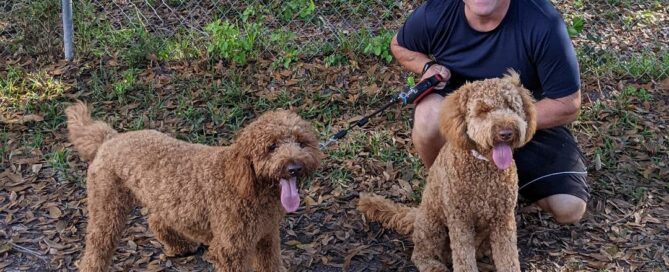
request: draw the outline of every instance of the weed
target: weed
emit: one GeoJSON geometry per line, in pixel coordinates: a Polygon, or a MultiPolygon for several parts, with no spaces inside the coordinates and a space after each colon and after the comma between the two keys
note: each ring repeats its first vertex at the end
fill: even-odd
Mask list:
{"type": "Polygon", "coordinates": [[[48,162],[51,167],[58,171],[62,171],[63,172],[69,168],[69,166],[67,162],[67,158],[69,154],[69,153],[68,149],[64,149],[64,148],[59,150],[55,151],[48,156],[48,162]]]}
{"type": "Polygon", "coordinates": [[[303,19],[307,19],[311,17],[315,10],[315,5],[314,0],[288,0],[286,1],[279,1],[280,5],[281,6],[277,7],[279,11],[278,15],[281,20],[285,23],[295,20],[296,18],[303,19]]]}
{"type": "Polygon", "coordinates": [[[348,140],[346,139],[339,140],[339,144],[337,148],[331,152],[331,157],[335,159],[344,159],[354,157],[361,153],[363,151],[366,141],[366,136],[361,133],[351,133],[353,134],[348,136],[350,137],[348,140]]]}
{"type": "Polygon", "coordinates": [[[378,133],[372,133],[368,140],[368,147],[370,148],[370,152],[373,157],[376,157],[383,161],[402,161],[403,154],[395,147],[391,145],[392,141],[391,135],[384,133],[378,133]]]}
{"type": "Polygon", "coordinates": [[[53,100],[55,101],[51,101],[39,103],[39,112],[43,115],[44,121],[46,128],[53,130],[57,129],[65,124],[65,117],[63,114],[64,107],[62,102],[53,100]]]}
{"type": "Polygon", "coordinates": [[[138,70],[134,69],[128,69],[122,73],[122,78],[117,82],[113,84],[113,95],[120,99],[128,92],[133,89],[137,87],[137,82],[138,70]]]}
{"type": "Polygon", "coordinates": [[[157,53],[158,60],[169,61],[191,59],[200,58],[204,49],[200,49],[199,42],[200,38],[197,34],[180,29],[174,37],[165,41],[163,46],[161,46],[157,53]]]}
{"type": "Polygon", "coordinates": [[[281,65],[285,68],[288,68],[291,63],[298,60],[299,51],[296,45],[295,40],[296,34],[290,31],[282,30],[280,31],[272,32],[269,39],[267,44],[264,46],[266,50],[267,49],[274,51],[277,55],[273,64],[274,67],[281,65]]]}
{"type": "MultiPolygon", "coordinates": [[[[159,52],[163,42],[160,38],[153,34],[146,31],[145,27],[137,27],[126,30],[128,31],[126,39],[129,41],[129,45],[126,50],[122,50],[120,55],[123,62],[131,67],[141,67],[146,66],[149,62],[151,55],[159,52]]],[[[123,45],[117,45],[116,48],[123,48],[123,45]]]]}
{"type": "Polygon", "coordinates": [[[409,76],[406,78],[406,82],[408,86],[415,86],[416,84],[414,76],[409,76]]]}
{"type": "Polygon", "coordinates": [[[192,99],[188,97],[182,95],[178,97],[178,102],[176,111],[176,115],[182,118],[187,119],[192,119],[195,115],[195,109],[192,104],[192,99]]]}
{"type": "Polygon", "coordinates": [[[350,180],[352,180],[352,175],[348,169],[344,168],[336,168],[332,170],[329,176],[329,178],[333,184],[338,184],[343,186],[347,185],[350,180]]]}
{"type": "Polygon", "coordinates": [[[583,30],[585,24],[585,20],[580,16],[575,16],[572,20],[571,24],[567,26],[568,33],[570,37],[575,37],[579,35],[583,30]]]}
{"type": "Polygon", "coordinates": [[[40,130],[36,130],[38,131],[35,131],[32,137],[32,139],[31,146],[34,148],[41,148],[44,141],[42,132],[40,130]]]}
{"type": "Polygon", "coordinates": [[[132,122],[131,120],[130,129],[133,130],[141,130],[145,128],[145,124],[146,125],[142,116],[137,116],[132,122]]]}
{"type": "Polygon", "coordinates": [[[395,33],[387,30],[381,32],[378,36],[372,37],[364,48],[363,53],[368,54],[372,54],[384,60],[388,63],[392,62],[393,57],[390,51],[390,43],[395,33]]]}
{"type": "Polygon", "coordinates": [[[366,29],[361,30],[353,33],[343,32],[336,33],[338,43],[337,46],[338,47],[337,51],[347,53],[350,55],[360,54],[370,56],[376,56],[389,63],[393,59],[390,49],[390,42],[394,35],[394,31],[383,29],[379,31],[377,35],[375,35],[366,29]]]}
{"type": "Polygon", "coordinates": [[[347,64],[348,60],[346,56],[344,55],[338,54],[336,53],[332,53],[324,58],[324,62],[327,67],[336,66],[342,64],[347,64]]]}
{"type": "Polygon", "coordinates": [[[643,88],[637,88],[633,86],[629,85],[624,88],[622,93],[621,94],[619,101],[622,100],[623,103],[629,103],[631,98],[635,98],[641,101],[642,102],[646,102],[650,100],[651,96],[649,92],[643,88]]]}
{"type": "Polygon", "coordinates": [[[205,29],[209,35],[210,39],[207,47],[207,51],[210,56],[218,59],[229,60],[242,65],[246,64],[249,58],[255,58],[258,53],[258,38],[261,32],[261,24],[245,22],[242,25],[243,32],[238,25],[227,20],[223,21],[219,19],[207,25],[205,29]]]}

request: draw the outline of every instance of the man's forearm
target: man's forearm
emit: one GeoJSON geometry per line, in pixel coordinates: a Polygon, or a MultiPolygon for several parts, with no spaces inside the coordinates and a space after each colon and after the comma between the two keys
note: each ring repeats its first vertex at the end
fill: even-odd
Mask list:
{"type": "Polygon", "coordinates": [[[424,65],[431,60],[427,55],[422,53],[409,50],[399,45],[397,41],[397,35],[395,35],[391,42],[390,48],[392,53],[400,64],[408,70],[417,74],[421,74],[424,65]]]}
{"type": "Polygon", "coordinates": [[[564,98],[552,99],[545,98],[539,101],[535,104],[537,112],[537,129],[544,129],[568,124],[574,121],[578,117],[580,105],[580,91],[577,92],[564,98]]]}

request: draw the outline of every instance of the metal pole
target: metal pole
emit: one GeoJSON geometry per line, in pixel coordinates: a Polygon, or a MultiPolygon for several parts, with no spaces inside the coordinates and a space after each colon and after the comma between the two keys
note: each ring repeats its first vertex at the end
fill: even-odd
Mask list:
{"type": "Polygon", "coordinates": [[[62,0],[62,13],[63,29],[63,33],[64,49],[65,59],[69,61],[73,59],[73,31],[72,4],[72,0],[62,0]]]}

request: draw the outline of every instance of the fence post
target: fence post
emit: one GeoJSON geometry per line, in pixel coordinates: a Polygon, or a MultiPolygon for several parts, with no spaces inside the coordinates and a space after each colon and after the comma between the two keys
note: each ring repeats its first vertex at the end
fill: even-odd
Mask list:
{"type": "Polygon", "coordinates": [[[62,0],[62,11],[63,31],[63,35],[64,49],[65,59],[69,61],[73,58],[73,29],[72,6],[72,0],[62,0]]]}

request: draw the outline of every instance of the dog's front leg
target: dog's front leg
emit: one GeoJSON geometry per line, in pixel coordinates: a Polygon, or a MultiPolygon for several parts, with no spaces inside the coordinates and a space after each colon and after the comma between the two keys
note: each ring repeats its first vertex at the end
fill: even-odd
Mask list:
{"type": "Polygon", "coordinates": [[[252,262],[255,251],[256,237],[258,229],[256,224],[252,224],[253,220],[249,220],[248,216],[235,215],[222,218],[217,222],[213,222],[214,237],[209,246],[209,251],[208,255],[213,262],[217,270],[221,272],[247,272],[252,271],[252,262]],[[243,218],[247,220],[238,219],[243,218]]]}
{"type": "Polygon", "coordinates": [[[517,246],[517,240],[515,219],[512,213],[507,220],[500,220],[500,224],[492,227],[490,235],[490,241],[493,258],[497,271],[501,271],[520,272],[519,256],[517,246]]]}
{"type": "Polygon", "coordinates": [[[448,223],[450,238],[450,245],[452,250],[453,268],[455,272],[473,272],[478,270],[476,259],[476,239],[473,225],[466,222],[465,223],[463,218],[458,218],[454,215],[449,215],[448,223]]]}
{"type": "Polygon", "coordinates": [[[433,212],[429,212],[430,209],[422,205],[414,223],[414,231],[412,239],[415,245],[411,260],[421,272],[446,272],[448,270],[445,264],[444,253],[447,248],[448,233],[446,227],[439,218],[438,214],[433,212]]]}
{"type": "Polygon", "coordinates": [[[251,262],[253,253],[250,244],[239,241],[231,241],[231,239],[226,239],[215,239],[209,247],[208,257],[213,261],[216,271],[223,272],[250,272],[252,267],[251,262]]]}
{"type": "Polygon", "coordinates": [[[286,271],[283,267],[281,262],[280,251],[280,239],[278,227],[275,232],[262,238],[257,244],[255,259],[254,263],[255,265],[256,272],[277,272],[286,271]]]}

